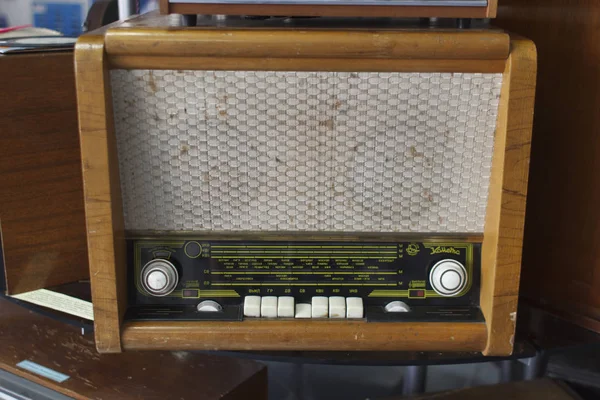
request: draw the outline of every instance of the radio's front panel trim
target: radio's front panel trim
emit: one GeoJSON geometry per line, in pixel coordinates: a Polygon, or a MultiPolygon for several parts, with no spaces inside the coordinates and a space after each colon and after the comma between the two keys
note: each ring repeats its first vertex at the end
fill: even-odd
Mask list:
{"type": "Polygon", "coordinates": [[[125,350],[253,350],[356,351],[481,351],[485,346],[487,339],[486,323],[480,322],[407,322],[399,323],[377,322],[368,322],[361,320],[324,319],[302,320],[278,320],[246,319],[242,321],[124,321],[122,333],[122,345],[125,350]]]}
{"type": "Polygon", "coordinates": [[[125,319],[138,320],[237,320],[254,317],[271,318],[329,318],[355,318],[383,322],[422,321],[483,321],[478,308],[481,243],[453,241],[352,241],[263,241],[249,235],[246,240],[214,240],[191,237],[184,239],[163,238],[128,240],[129,285],[129,311],[125,319]],[[251,301],[257,301],[256,311],[249,311],[251,301]],[[207,302],[215,303],[213,307],[201,308],[207,302]],[[316,304],[319,300],[324,305],[321,311],[316,304]],[[303,316],[302,306],[308,314],[303,316]]]}

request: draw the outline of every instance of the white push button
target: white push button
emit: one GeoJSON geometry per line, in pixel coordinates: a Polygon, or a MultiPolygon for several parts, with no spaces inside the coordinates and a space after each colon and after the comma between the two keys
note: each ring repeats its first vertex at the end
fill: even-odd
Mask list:
{"type": "Polygon", "coordinates": [[[278,318],[294,318],[295,314],[295,304],[294,297],[290,296],[282,296],[278,298],[277,315],[278,318]]]}
{"type": "Polygon", "coordinates": [[[244,300],[244,316],[249,317],[261,317],[261,296],[246,296],[244,300]]]}
{"type": "Polygon", "coordinates": [[[401,301],[392,301],[385,306],[385,311],[388,312],[393,313],[404,312],[408,312],[410,311],[410,307],[405,303],[401,301]]]}
{"type": "Polygon", "coordinates": [[[261,317],[272,318],[277,318],[278,298],[274,296],[266,296],[262,297],[261,304],[261,317]]]}
{"type": "Polygon", "coordinates": [[[464,266],[460,262],[450,259],[446,259],[435,264],[431,270],[429,277],[430,283],[435,292],[444,297],[449,297],[457,295],[466,287],[468,280],[467,272],[464,266]]]}
{"type": "Polygon", "coordinates": [[[295,318],[303,319],[304,318],[312,318],[312,304],[300,303],[296,305],[295,310],[296,308],[295,318]]]}
{"type": "Polygon", "coordinates": [[[312,318],[328,318],[329,301],[328,297],[320,296],[316,296],[312,298],[312,318]]]}
{"type": "Polygon", "coordinates": [[[363,318],[364,314],[363,300],[359,297],[348,297],[346,300],[346,314],[347,318],[363,318]]]}
{"type": "Polygon", "coordinates": [[[337,296],[329,297],[329,318],[346,318],[346,298],[337,296]]]}
{"type": "Polygon", "coordinates": [[[200,312],[218,312],[222,311],[222,306],[218,303],[214,301],[210,300],[206,300],[201,302],[197,305],[197,310],[200,312]]]}

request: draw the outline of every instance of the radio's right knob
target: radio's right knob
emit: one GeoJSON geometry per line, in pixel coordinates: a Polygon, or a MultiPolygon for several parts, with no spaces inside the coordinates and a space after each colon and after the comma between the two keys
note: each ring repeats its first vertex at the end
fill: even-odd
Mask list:
{"type": "Polygon", "coordinates": [[[459,262],[454,260],[446,259],[435,264],[431,270],[429,277],[430,283],[434,291],[440,295],[446,297],[451,297],[457,295],[466,287],[468,280],[467,272],[464,266],[459,262]]]}
{"type": "Polygon", "coordinates": [[[142,268],[141,275],[141,283],[145,291],[154,296],[167,296],[174,290],[178,283],[179,275],[174,265],[167,260],[161,259],[156,259],[149,262],[142,268]]]}

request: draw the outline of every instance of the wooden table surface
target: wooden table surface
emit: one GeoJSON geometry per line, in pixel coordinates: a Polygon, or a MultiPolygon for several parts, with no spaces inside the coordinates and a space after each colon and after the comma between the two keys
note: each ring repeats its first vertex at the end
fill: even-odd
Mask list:
{"type": "Polygon", "coordinates": [[[0,368],[77,399],[162,399],[175,399],[179,400],[198,399],[206,400],[217,399],[235,400],[240,399],[267,399],[267,375],[265,366],[253,361],[213,355],[182,352],[128,352],[120,354],[99,355],[96,351],[91,333],[83,336],[78,328],[31,311],[4,298],[0,298],[0,368]],[[24,360],[29,360],[71,377],[61,384],[19,368],[15,365],[24,360]]]}

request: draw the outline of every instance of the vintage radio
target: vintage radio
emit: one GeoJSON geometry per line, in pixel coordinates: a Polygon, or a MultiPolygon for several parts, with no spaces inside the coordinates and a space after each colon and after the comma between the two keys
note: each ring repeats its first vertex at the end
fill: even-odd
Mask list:
{"type": "Polygon", "coordinates": [[[160,26],[168,17],[142,17],[80,38],[75,51],[89,256],[98,350],[113,353],[123,349],[466,350],[498,355],[512,352],[518,290],[536,65],[533,43],[493,30],[419,30],[401,26],[388,30],[344,29],[245,29],[225,26],[194,28],[160,26]]]}
{"type": "Polygon", "coordinates": [[[191,16],[202,14],[248,15],[279,16],[316,16],[339,17],[392,17],[415,18],[423,17],[446,18],[495,18],[498,0],[262,0],[258,1],[246,0],[159,0],[160,12],[164,14],[180,14],[191,16]]]}

